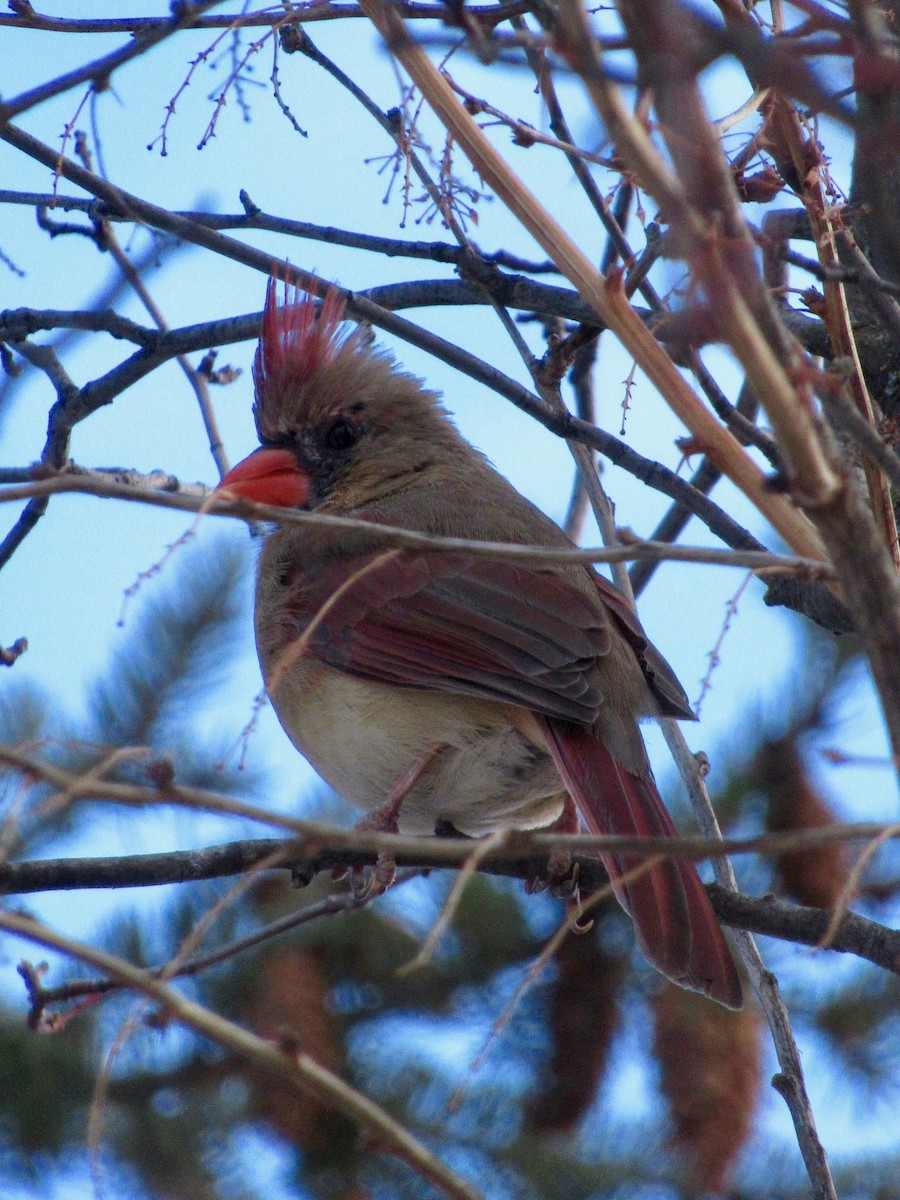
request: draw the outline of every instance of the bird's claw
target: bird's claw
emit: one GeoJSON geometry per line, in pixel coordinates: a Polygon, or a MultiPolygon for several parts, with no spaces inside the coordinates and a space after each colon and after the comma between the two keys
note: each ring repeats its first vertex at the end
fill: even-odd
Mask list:
{"type": "Polygon", "coordinates": [[[396,876],[396,863],[392,856],[380,855],[374,866],[369,868],[358,867],[349,871],[349,886],[358,901],[367,902],[384,894],[393,883],[396,876]]]}
{"type": "MultiPolygon", "coordinates": [[[[529,895],[548,889],[554,897],[566,899],[578,896],[578,864],[573,862],[571,853],[566,849],[555,849],[550,853],[544,871],[526,880],[525,889],[529,895]]],[[[555,822],[541,832],[555,832],[565,834],[573,834],[578,832],[580,826],[579,817],[572,798],[566,793],[561,811],[555,822]]]]}
{"type": "MultiPolygon", "coordinates": [[[[336,881],[347,879],[351,890],[360,902],[371,900],[383,894],[393,884],[396,874],[396,862],[390,854],[383,853],[378,855],[374,866],[338,867],[332,873],[332,879],[336,881]]],[[[401,778],[400,785],[393,790],[387,801],[372,810],[355,825],[356,830],[381,833],[399,833],[398,819],[402,803],[408,789],[403,786],[405,780],[401,778]]]]}
{"type": "Polygon", "coordinates": [[[578,864],[573,862],[571,854],[567,851],[561,850],[552,852],[543,871],[525,880],[525,890],[527,894],[537,894],[547,889],[554,898],[568,899],[578,894],[578,864]]]}
{"type": "Polygon", "coordinates": [[[550,871],[550,893],[556,898],[563,899],[580,903],[579,872],[579,864],[572,861],[571,855],[566,852],[561,852],[561,858],[565,859],[564,864],[560,863],[559,868],[553,861],[553,855],[550,862],[558,869],[550,871]]]}

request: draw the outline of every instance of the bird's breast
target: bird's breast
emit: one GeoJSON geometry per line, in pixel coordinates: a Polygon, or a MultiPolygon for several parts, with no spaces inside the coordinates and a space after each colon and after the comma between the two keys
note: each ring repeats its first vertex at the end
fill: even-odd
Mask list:
{"type": "Polygon", "coordinates": [[[402,777],[416,776],[400,812],[400,829],[412,833],[432,834],[438,821],[450,821],[462,834],[481,835],[506,824],[526,829],[550,824],[561,811],[562,786],[548,753],[516,728],[507,705],[451,694],[403,688],[350,675],[308,656],[278,677],[270,693],[277,715],[292,742],[333,789],[354,805],[368,811],[385,802],[402,777]]]}

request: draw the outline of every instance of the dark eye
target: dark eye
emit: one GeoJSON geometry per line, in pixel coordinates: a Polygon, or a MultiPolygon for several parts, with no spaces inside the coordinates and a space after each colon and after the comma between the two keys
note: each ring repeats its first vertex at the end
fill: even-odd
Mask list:
{"type": "Polygon", "coordinates": [[[357,425],[347,419],[337,419],[325,433],[323,441],[326,448],[333,451],[339,451],[348,449],[358,440],[361,431],[357,425]]]}

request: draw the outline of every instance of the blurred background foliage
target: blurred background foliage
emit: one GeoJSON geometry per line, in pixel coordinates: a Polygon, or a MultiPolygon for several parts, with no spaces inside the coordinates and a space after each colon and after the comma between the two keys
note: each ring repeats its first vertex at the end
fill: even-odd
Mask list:
{"type": "MultiPolygon", "coordinates": [[[[384,1105],[490,1197],[749,1197],[789,1198],[809,1195],[799,1154],[767,1082],[775,1066],[753,1003],[737,1015],[664,983],[636,958],[627,921],[613,905],[600,911],[589,934],[569,937],[534,985],[516,993],[562,914],[561,902],[485,876],[472,879],[431,961],[409,975],[398,974],[439,912],[451,879],[439,872],[399,884],[369,909],[320,919],[177,984],[222,1014],[315,1057],[384,1105]]],[[[5,996],[0,1013],[0,1177],[4,1191],[29,1183],[40,1196],[47,1179],[87,1162],[101,1194],[192,1200],[288,1195],[331,1198],[422,1197],[430,1190],[405,1164],[378,1153],[348,1121],[315,1099],[263,1078],[156,1014],[148,1003],[114,993],[60,1010],[59,1030],[39,1036],[26,1028],[24,997],[5,996]]],[[[165,761],[178,782],[265,797],[270,780],[238,766],[215,725],[216,698],[231,689],[236,622],[246,622],[247,547],[211,537],[179,549],[161,577],[140,589],[119,646],[91,683],[81,719],[55,711],[51,700],[14,679],[0,697],[0,738],[40,747],[57,762],[83,771],[106,761],[110,747],[141,747],[143,752],[119,756],[113,771],[143,782],[165,761]]],[[[833,731],[835,705],[860,666],[852,640],[828,641],[806,624],[798,638],[792,684],[715,752],[716,805],[727,828],[742,832],[824,824],[839,816],[817,781],[815,758],[833,731]]],[[[827,952],[769,943],[766,948],[834,1106],[872,1114],[895,1107],[900,1076],[897,979],[827,952]]],[[[62,897],[71,910],[84,906],[83,934],[140,964],[163,964],[234,884],[226,881],[107,894],[101,911],[88,893],[62,897]]],[[[4,850],[16,857],[88,853],[102,823],[117,822],[127,849],[157,849],[169,819],[164,812],[124,812],[85,800],[62,804],[44,787],[6,786],[4,850]]],[[[209,950],[318,900],[337,885],[322,879],[298,892],[282,872],[262,876],[218,911],[199,948],[209,950]]],[[[827,906],[847,879],[848,863],[837,851],[786,857],[772,867],[755,858],[738,861],[744,889],[827,906]]],[[[900,1154],[884,1143],[837,1156],[833,1164],[842,1196],[900,1197],[900,1154]]],[[[896,859],[879,856],[854,907],[884,922],[898,918],[896,859]]],[[[74,965],[55,962],[43,982],[53,986],[78,975],[74,965]]],[[[306,807],[334,819],[340,802],[323,794],[306,807]]],[[[204,844],[203,821],[192,832],[204,844]]]]}

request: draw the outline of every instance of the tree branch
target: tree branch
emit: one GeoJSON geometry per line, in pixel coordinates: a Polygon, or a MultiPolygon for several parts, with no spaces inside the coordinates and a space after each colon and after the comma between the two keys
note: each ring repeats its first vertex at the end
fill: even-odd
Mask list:
{"type": "Polygon", "coordinates": [[[648,558],[716,564],[753,570],[762,574],[792,572],[808,579],[832,579],[832,568],[825,560],[774,554],[765,550],[726,550],[659,543],[623,536],[621,545],[608,547],[550,549],[534,546],[434,536],[358,519],[260,504],[245,499],[233,500],[225,493],[212,492],[199,485],[181,485],[162,472],[164,490],[149,490],[144,484],[159,478],[115,469],[65,471],[42,477],[42,467],[4,470],[0,476],[0,504],[67,493],[76,493],[136,502],[174,510],[221,516],[239,520],[275,522],[279,524],[342,528],[370,537],[375,543],[422,551],[463,552],[481,557],[501,558],[539,565],[562,562],[621,562],[648,558]],[[31,476],[34,482],[3,485],[3,476],[31,476]]]}
{"type": "Polygon", "coordinates": [[[422,1176],[455,1200],[481,1200],[481,1194],[453,1171],[382,1108],[305,1053],[296,1053],[254,1034],[198,1004],[123,959],[60,934],[26,916],[0,912],[0,929],[91,965],[130,988],[156,1002],[169,1020],[174,1020],[219,1045],[225,1047],[268,1076],[286,1080],[303,1092],[331,1105],[367,1130],[376,1143],[392,1150],[422,1176]]]}
{"type": "MultiPolygon", "coordinates": [[[[0,894],[19,895],[98,888],[114,889],[194,882],[240,875],[279,855],[282,860],[272,871],[289,870],[306,884],[318,875],[342,868],[374,866],[380,853],[389,853],[399,867],[421,871],[464,868],[479,840],[455,838],[411,838],[392,835],[383,839],[398,848],[381,851],[337,845],[326,849],[288,839],[264,838],[233,842],[191,850],[100,858],[61,859],[0,864],[0,894]]],[[[479,860],[477,870],[489,875],[531,881],[545,877],[550,849],[571,848],[580,891],[586,896],[607,886],[608,878],[600,860],[579,849],[588,840],[595,852],[603,848],[623,851],[665,852],[695,859],[724,853],[762,853],[774,856],[799,849],[808,850],[851,838],[871,840],[873,827],[837,826],[828,829],[767,835],[744,839],[684,838],[673,844],[671,839],[556,837],[545,833],[512,838],[497,854],[479,860]],[[525,844],[534,848],[523,854],[525,844]]],[[[711,883],[707,887],[716,914],[725,925],[808,946],[819,946],[826,934],[833,915],[829,910],[806,908],[767,896],[754,898],[711,883]]],[[[900,976],[900,932],[849,911],[841,920],[827,948],[859,957],[900,976]]],[[[358,906],[355,897],[343,893],[294,915],[294,924],[358,906]]],[[[191,974],[221,960],[221,952],[191,969],[191,974]]],[[[245,948],[257,945],[260,938],[254,934],[245,948]]]]}

